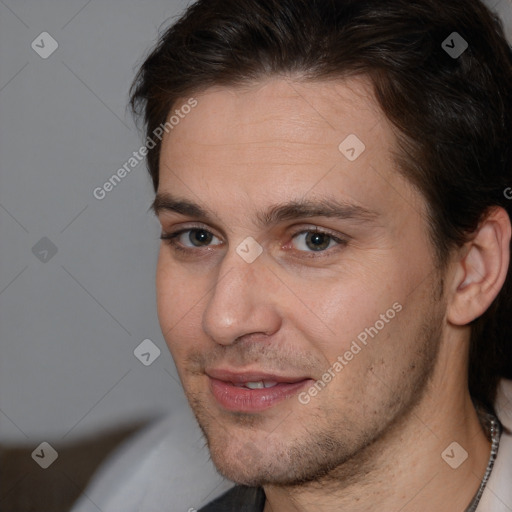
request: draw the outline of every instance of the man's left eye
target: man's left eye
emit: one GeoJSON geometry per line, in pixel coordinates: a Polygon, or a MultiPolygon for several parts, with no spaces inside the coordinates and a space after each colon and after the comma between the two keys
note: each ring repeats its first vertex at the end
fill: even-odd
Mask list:
{"type": "Polygon", "coordinates": [[[304,231],[299,233],[293,237],[293,244],[298,250],[305,251],[323,252],[332,247],[344,243],[344,240],[340,239],[329,234],[317,231],[304,231]]]}

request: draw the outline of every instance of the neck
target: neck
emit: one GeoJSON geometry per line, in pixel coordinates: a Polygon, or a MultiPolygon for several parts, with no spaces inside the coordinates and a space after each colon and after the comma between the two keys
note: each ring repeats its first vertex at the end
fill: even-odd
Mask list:
{"type": "Polygon", "coordinates": [[[440,378],[440,384],[431,387],[414,410],[409,411],[392,426],[383,436],[321,479],[305,485],[289,487],[268,486],[264,488],[267,499],[264,512],[278,511],[283,512],[325,512],[335,510],[350,512],[375,512],[385,510],[399,510],[403,512],[464,512],[479,487],[486,470],[491,447],[465,386],[444,382],[440,378]],[[462,449],[467,453],[467,459],[454,469],[448,463],[456,466],[465,455],[462,449]],[[459,445],[447,450],[455,441],[459,445]]]}

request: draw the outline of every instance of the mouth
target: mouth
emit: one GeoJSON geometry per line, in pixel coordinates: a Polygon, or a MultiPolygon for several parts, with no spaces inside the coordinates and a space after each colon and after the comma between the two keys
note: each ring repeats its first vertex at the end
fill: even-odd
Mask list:
{"type": "Polygon", "coordinates": [[[208,369],[206,373],[209,379],[210,390],[217,403],[226,410],[240,412],[258,412],[266,410],[295,395],[302,389],[315,381],[308,377],[275,375],[263,372],[245,372],[239,373],[228,370],[216,369],[208,369]]]}

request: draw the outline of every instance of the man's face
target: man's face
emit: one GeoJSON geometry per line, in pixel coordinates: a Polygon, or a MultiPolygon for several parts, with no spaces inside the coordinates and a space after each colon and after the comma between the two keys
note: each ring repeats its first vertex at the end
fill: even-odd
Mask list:
{"type": "Polygon", "coordinates": [[[345,461],[361,459],[365,448],[404,418],[421,399],[435,366],[446,304],[439,300],[439,276],[434,270],[433,248],[429,239],[423,198],[398,174],[391,152],[395,146],[395,135],[373,98],[367,81],[360,77],[345,81],[309,83],[280,79],[269,80],[246,88],[214,88],[196,96],[198,105],[165,137],[161,154],[159,195],[197,205],[206,215],[168,203],[158,212],[164,234],[184,231],[173,239],[178,248],[162,241],[157,272],[158,311],[161,327],[191,405],[208,442],[213,461],[227,478],[250,485],[307,481],[328,473],[345,461]],[[327,204],[339,206],[336,216],[327,204]]]}

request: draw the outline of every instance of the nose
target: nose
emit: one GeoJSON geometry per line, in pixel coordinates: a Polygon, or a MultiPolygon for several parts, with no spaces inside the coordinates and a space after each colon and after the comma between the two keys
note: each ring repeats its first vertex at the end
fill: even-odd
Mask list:
{"type": "Polygon", "coordinates": [[[258,334],[272,335],[279,329],[282,321],[279,311],[279,305],[275,288],[277,284],[271,273],[264,264],[264,254],[251,263],[247,263],[234,250],[226,254],[217,274],[216,281],[213,285],[213,292],[203,314],[203,329],[206,334],[217,343],[226,346],[234,343],[240,338],[247,335],[258,334]]]}

